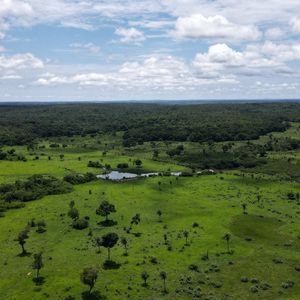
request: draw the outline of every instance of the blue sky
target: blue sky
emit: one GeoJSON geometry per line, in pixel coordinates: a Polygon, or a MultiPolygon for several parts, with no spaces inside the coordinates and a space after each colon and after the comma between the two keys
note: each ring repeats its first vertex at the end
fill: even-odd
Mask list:
{"type": "Polygon", "coordinates": [[[137,1],[123,0],[54,0],[45,2],[40,0],[0,0],[0,101],[112,100],[217,99],[300,99],[300,4],[299,0],[161,0],[141,0],[137,1]]]}

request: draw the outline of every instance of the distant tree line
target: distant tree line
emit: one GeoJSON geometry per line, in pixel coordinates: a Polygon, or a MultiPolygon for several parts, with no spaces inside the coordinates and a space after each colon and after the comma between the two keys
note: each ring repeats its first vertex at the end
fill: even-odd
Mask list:
{"type": "Polygon", "coordinates": [[[273,103],[255,104],[206,104],[184,105],[134,104],[70,104],[52,105],[48,104],[40,105],[0,105],[0,145],[30,145],[38,138],[46,138],[62,136],[85,135],[93,135],[104,132],[109,133],[124,132],[123,142],[124,146],[128,147],[148,141],[156,141],[163,140],[204,142],[205,141],[227,141],[255,139],[262,135],[275,131],[284,131],[288,126],[289,121],[300,121],[300,103],[273,103]]]}

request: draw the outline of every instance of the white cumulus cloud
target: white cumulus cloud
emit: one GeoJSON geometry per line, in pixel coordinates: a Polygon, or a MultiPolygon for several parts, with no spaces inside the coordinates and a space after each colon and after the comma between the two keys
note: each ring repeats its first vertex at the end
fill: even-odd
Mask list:
{"type": "Polygon", "coordinates": [[[206,17],[200,14],[196,14],[188,17],[179,17],[176,22],[176,29],[174,34],[178,37],[183,38],[224,38],[246,40],[255,40],[259,38],[261,34],[255,26],[249,25],[251,26],[236,24],[232,23],[222,16],[218,15],[210,17],[206,17]]]}
{"type": "Polygon", "coordinates": [[[115,30],[115,34],[121,37],[121,42],[127,43],[134,42],[140,42],[145,40],[145,37],[143,32],[136,29],[137,28],[132,27],[130,28],[118,28],[115,30]]]}
{"type": "Polygon", "coordinates": [[[300,18],[298,18],[294,17],[290,22],[290,26],[291,25],[294,32],[300,33],[300,18]]]}
{"type": "Polygon", "coordinates": [[[10,56],[0,55],[0,70],[2,69],[17,70],[29,68],[30,69],[34,68],[34,69],[38,68],[42,68],[44,65],[42,61],[34,56],[34,55],[30,53],[27,53],[23,54],[17,54],[10,56]]]}

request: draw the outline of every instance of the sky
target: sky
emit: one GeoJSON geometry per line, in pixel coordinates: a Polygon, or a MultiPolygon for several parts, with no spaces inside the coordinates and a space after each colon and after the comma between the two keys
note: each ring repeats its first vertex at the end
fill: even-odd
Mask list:
{"type": "Polygon", "coordinates": [[[109,0],[0,0],[0,101],[71,101],[114,100],[154,100],[275,99],[300,99],[300,0],[109,0]]]}

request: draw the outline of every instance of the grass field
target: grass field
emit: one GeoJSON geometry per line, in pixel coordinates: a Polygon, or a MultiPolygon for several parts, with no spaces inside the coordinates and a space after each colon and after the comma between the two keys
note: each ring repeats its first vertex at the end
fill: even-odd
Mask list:
{"type": "MultiPolygon", "coordinates": [[[[0,292],[0,299],[10,300],[45,299],[195,299],[300,299],[300,207],[296,201],[289,201],[286,196],[290,192],[299,192],[300,183],[278,179],[268,172],[244,173],[230,171],[208,176],[150,178],[117,183],[101,180],[74,186],[74,191],[69,194],[43,197],[43,199],[26,203],[25,208],[7,211],[0,221],[0,292]],[[118,269],[107,270],[102,268],[107,256],[106,249],[95,247],[94,239],[108,232],[114,232],[128,240],[128,256],[124,256],[124,248],[118,243],[112,250],[112,259],[119,265],[118,269]],[[44,219],[47,225],[45,234],[38,233],[32,228],[25,246],[31,256],[20,257],[21,248],[15,240],[18,234],[32,218],[36,220],[44,219]],[[110,228],[97,224],[104,219],[94,213],[104,198],[116,205],[117,212],[109,217],[118,223],[110,228]],[[80,274],[86,266],[94,266],[100,269],[94,290],[95,294],[87,298],[87,294],[81,294],[89,289],[80,282],[80,274]],[[89,228],[79,231],[71,227],[72,220],[67,215],[70,200],[75,201],[81,217],[89,216],[89,228]],[[44,268],[40,271],[45,283],[37,286],[33,281],[36,272],[32,270],[33,254],[43,251],[44,268]],[[138,212],[142,221],[128,234],[123,228],[130,226],[130,220],[138,212]],[[163,293],[163,282],[159,275],[162,270],[167,273],[166,285],[167,293],[163,293]],[[141,274],[144,270],[150,274],[147,286],[143,286],[141,274]],[[231,236],[228,253],[227,244],[223,237],[228,232],[231,236]],[[187,244],[183,231],[188,231],[187,244]],[[156,213],[159,209],[162,213],[161,219],[156,213]],[[244,214],[242,204],[247,204],[244,214]]],[[[177,171],[186,169],[174,163],[153,161],[150,143],[139,147],[132,153],[123,149],[118,137],[101,137],[101,145],[93,139],[84,138],[85,148],[81,138],[54,140],[70,145],[65,149],[49,149],[49,141],[40,142],[45,148],[29,152],[23,147],[14,147],[17,153],[25,154],[28,162],[0,161],[0,183],[7,183],[26,178],[34,174],[48,174],[61,178],[71,172],[83,173],[87,172],[100,173],[104,171],[86,167],[89,160],[96,161],[116,167],[118,163],[130,163],[137,158],[143,161],[143,171],[177,171]],[[58,157],[62,152],[65,158],[58,157]]]]}

